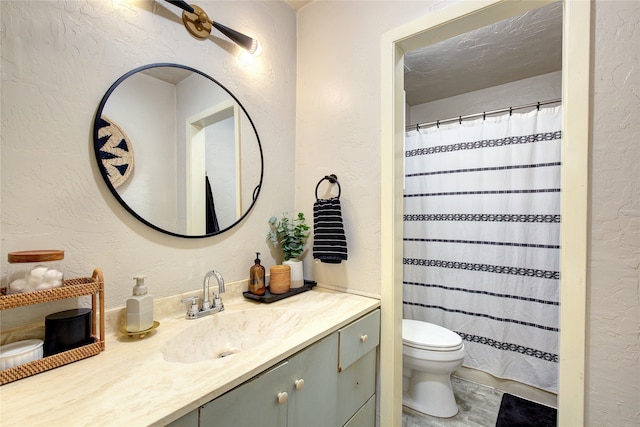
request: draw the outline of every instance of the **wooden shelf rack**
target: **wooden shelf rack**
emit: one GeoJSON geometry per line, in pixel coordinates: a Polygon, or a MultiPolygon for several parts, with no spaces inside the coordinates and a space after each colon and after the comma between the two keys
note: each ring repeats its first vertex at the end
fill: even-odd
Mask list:
{"type": "Polygon", "coordinates": [[[62,287],[30,292],[4,295],[0,295],[0,310],[4,310],[70,298],[91,295],[92,299],[92,343],[73,349],[0,371],[0,385],[2,385],[92,356],[96,355],[105,349],[104,285],[103,275],[101,269],[95,269],[91,277],[74,278],[65,280],[62,287]],[[98,330],[98,320],[100,324],[98,330]]]}

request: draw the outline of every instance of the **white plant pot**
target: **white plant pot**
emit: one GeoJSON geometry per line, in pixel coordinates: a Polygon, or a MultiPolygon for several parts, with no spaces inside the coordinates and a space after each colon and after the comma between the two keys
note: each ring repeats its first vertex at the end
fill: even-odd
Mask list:
{"type": "Polygon", "coordinates": [[[291,259],[283,262],[283,265],[289,265],[291,270],[290,283],[290,288],[299,288],[304,285],[304,281],[303,262],[296,258],[291,259]]]}

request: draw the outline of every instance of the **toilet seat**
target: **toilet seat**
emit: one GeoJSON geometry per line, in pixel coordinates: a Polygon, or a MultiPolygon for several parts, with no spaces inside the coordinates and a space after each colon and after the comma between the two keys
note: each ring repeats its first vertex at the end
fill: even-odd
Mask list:
{"type": "Polygon", "coordinates": [[[454,332],[445,328],[431,323],[415,320],[403,319],[403,345],[422,350],[437,351],[455,351],[461,349],[463,346],[462,338],[454,332]]]}

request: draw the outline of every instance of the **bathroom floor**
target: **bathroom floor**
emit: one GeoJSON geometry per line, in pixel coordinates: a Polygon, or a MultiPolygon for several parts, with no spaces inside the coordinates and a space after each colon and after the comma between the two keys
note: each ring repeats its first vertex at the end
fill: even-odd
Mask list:
{"type": "Polygon", "coordinates": [[[490,387],[485,386],[466,380],[455,377],[452,377],[452,383],[457,403],[459,407],[459,411],[457,415],[451,418],[439,418],[419,413],[403,406],[403,427],[491,427],[495,426],[502,397],[502,392],[490,387]]]}

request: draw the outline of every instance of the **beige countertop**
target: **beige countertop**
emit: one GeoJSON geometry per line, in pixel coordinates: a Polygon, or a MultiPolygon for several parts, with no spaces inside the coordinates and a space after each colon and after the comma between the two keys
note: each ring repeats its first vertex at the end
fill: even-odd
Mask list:
{"type": "MultiPolygon", "coordinates": [[[[126,426],[165,425],[244,382],[257,374],[362,316],[380,305],[380,300],[316,287],[312,290],[269,304],[259,303],[245,299],[238,290],[230,292],[227,286],[227,293],[222,295],[226,310],[195,320],[186,320],[179,300],[181,296],[176,296],[168,313],[161,316],[157,304],[154,311],[160,326],[144,339],[130,338],[118,332],[117,322],[122,320],[122,315],[107,316],[108,325],[105,351],[95,356],[2,386],[0,390],[0,425],[5,426],[126,426]],[[265,317],[270,309],[287,310],[296,323],[292,330],[274,340],[265,335],[258,345],[223,358],[202,360],[189,363],[167,361],[163,352],[163,344],[199,323],[211,323],[213,327],[224,318],[215,316],[234,316],[238,311],[255,310],[256,317],[265,317]]],[[[255,322],[260,327],[265,327],[264,322],[255,322]]]]}

